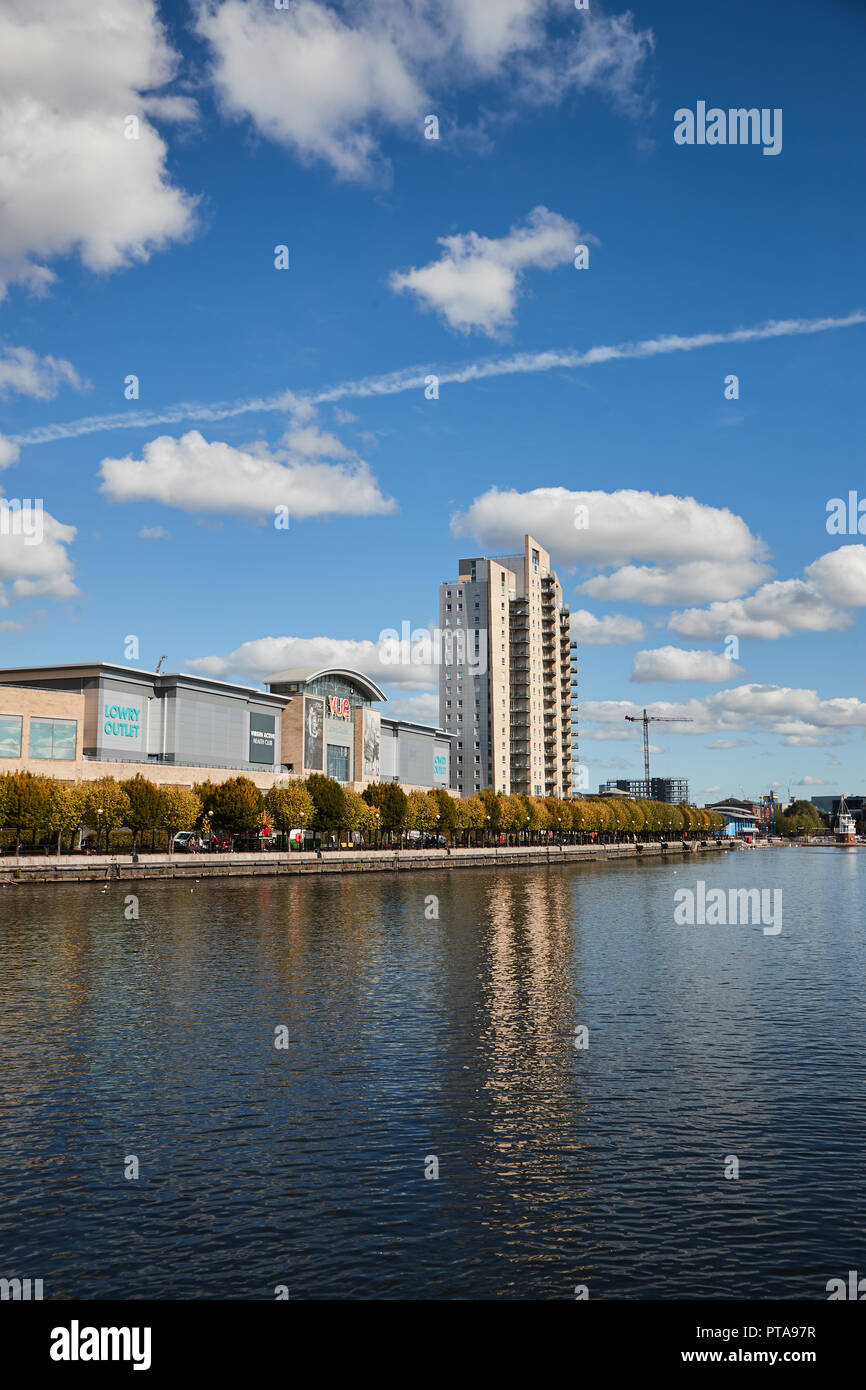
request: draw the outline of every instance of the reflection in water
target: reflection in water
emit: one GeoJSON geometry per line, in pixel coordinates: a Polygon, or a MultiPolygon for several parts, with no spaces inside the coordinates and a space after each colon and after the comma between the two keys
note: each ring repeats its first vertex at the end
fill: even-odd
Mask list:
{"type": "Polygon", "coordinates": [[[571,1297],[576,1283],[588,1283],[592,1297],[823,1297],[826,1280],[850,1265],[864,1194],[864,942],[857,905],[864,855],[781,851],[707,858],[696,871],[682,862],[331,877],[141,884],[139,920],[126,920],[126,885],[10,886],[0,895],[0,1182],[0,1275],[43,1277],[47,1297],[272,1297],[275,1283],[288,1283],[293,1297],[571,1297]],[[783,887],[784,932],[771,939],[756,928],[688,928],[673,923],[673,892],[700,876],[716,885],[783,887]],[[725,1155],[740,1157],[741,1179],[724,1180],[725,1155]],[[139,1157],[140,1181],[123,1178],[126,1155],[139,1157]],[[576,1025],[589,1028],[588,1050],[574,1048],[576,1025]],[[274,1048],[277,1026],[288,1027],[288,1050],[274,1048]],[[424,1179],[428,1157],[438,1158],[439,1179],[424,1179]]]}

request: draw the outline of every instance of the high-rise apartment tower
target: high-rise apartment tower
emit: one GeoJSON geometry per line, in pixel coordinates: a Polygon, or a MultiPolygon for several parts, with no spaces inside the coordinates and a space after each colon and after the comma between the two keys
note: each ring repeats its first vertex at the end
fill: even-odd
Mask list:
{"type": "Polygon", "coordinates": [[[443,636],[439,675],[440,725],[456,737],[457,787],[462,796],[490,787],[496,791],[568,798],[573,794],[573,761],[576,757],[576,689],[577,679],[576,646],[570,639],[569,613],[548,553],[527,534],[522,555],[460,559],[458,579],[440,585],[440,628],[443,636]]]}

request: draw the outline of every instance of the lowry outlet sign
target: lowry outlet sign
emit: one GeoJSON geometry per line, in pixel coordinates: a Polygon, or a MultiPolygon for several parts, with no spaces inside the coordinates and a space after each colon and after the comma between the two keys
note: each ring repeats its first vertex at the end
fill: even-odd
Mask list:
{"type": "Polygon", "coordinates": [[[140,707],[123,704],[111,704],[105,703],[103,733],[110,737],[122,739],[138,739],[140,735],[140,707]]]}

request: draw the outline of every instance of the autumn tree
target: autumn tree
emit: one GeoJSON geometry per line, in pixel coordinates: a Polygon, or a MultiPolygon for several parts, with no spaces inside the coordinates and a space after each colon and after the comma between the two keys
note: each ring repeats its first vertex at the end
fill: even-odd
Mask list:
{"type": "Polygon", "coordinates": [[[168,832],[169,852],[172,848],[174,836],[181,831],[189,831],[193,829],[202,811],[201,801],[196,791],[182,786],[167,784],[159,788],[161,808],[159,825],[168,832]]]}
{"type": "Polygon", "coordinates": [[[314,803],[305,783],[300,778],[289,782],[272,786],[265,794],[264,800],[266,809],[278,831],[286,833],[294,829],[301,829],[312,826],[314,807],[314,803]]]}
{"type": "Polygon", "coordinates": [[[133,833],[133,851],[137,848],[142,831],[154,831],[161,823],[162,807],[159,788],[151,781],[140,774],[120,784],[128,797],[130,808],[126,823],[133,833]]]}
{"type": "Polygon", "coordinates": [[[235,835],[253,832],[261,827],[264,804],[261,791],[251,779],[241,776],[228,779],[217,785],[209,795],[210,803],[209,812],[214,825],[231,836],[233,841],[235,835]]]}
{"type": "Polygon", "coordinates": [[[85,788],[84,807],[84,820],[89,827],[97,831],[97,849],[101,844],[103,831],[105,834],[105,846],[108,851],[110,831],[127,824],[131,811],[129,799],[121,784],[110,776],[83,783],[85,788]]]}

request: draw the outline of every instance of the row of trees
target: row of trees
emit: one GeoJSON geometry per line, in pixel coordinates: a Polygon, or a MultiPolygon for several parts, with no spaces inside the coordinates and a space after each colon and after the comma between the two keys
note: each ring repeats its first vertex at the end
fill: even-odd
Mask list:
{"type": "Polygon", "coordinates": [[[205,782],[192,788],[155,784],[140,774],[123,782],[110,778],[75,784],[24,772],[0,774],[0,827],[60,852],[64,843],[75,843],[83,826],[98,848],[109,845],[111,833],[124,829],[137,849],[145,836],[167,842],[182,829],[221,833],[234,837],[267,828],[281,833],[302,828],[320,839],[357,831],[367,843],[399,843],[408,832],[445,836],[449,843],[466,845],[498,841],[531,843],[552,838],[566,842],[597,839],[682,837],[713,833],[724,824],[720,814],[700,808],[618,798],[563,800],[484,792],[467,798],[455,798],[442,788],[407,793],[395,783],[370,784],[361,795],[320,774],[274,786],[264,793],[248,778],[238,776],[217,784],[205,782]]]}

